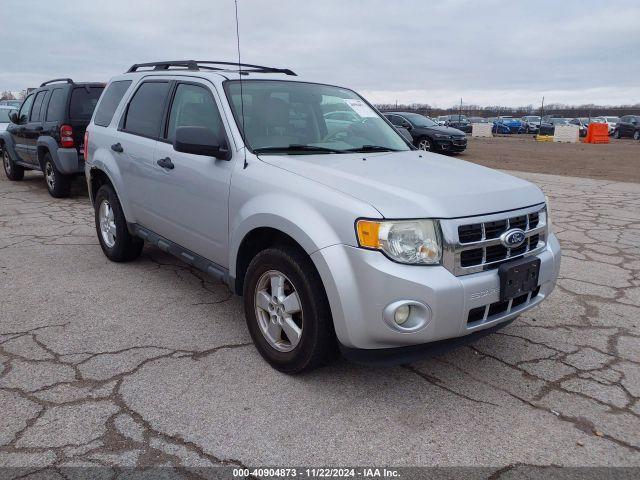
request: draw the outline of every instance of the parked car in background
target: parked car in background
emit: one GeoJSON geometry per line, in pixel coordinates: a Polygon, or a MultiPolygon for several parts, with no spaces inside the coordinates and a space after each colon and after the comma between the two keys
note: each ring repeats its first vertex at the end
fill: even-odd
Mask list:
{"type": "Polygon", "coordinates": [[[611,135],[614,133],[617,123],[620,122],[620,118],[616,116],[603,116],[601,117],[597,117],[604,119],[605,123],[607,123],[609,130],[609,135],[611,135]]]}
{"type": "Polygon", "coordinates": [[[565,125],[569,124],[569,120],[565,118],[555,117],[546,117],[546,121],[544,118],[539,130],[539,134],[544,135],[553,135],[555,131],[555,125],[565,125]]]}
{"type": "Polygon", "coordinates": [[[468,119],[471,124],[476,123],[488,123],[488,119],[483,117],[468,117],[468,119]]]}
{"type": "Polygon", "coordinates": [[[223,73],[210,68],[218,62],[179,61],[132,66],[127,73],[111,79],[87,131],[86,179],[95,217],[96,235],[105,256],[115,262],[131,261],[139,256],[146,240],[222,281],[243,298],[247,327],[258,352],[275,368],[291,374],[324,365],[339,348],[345,357],[364,362],[408,363],[408,354],[433,353],[431,342],[451,340],[460,346],[500,328],[548,298],[556,285],[561,261],[560,244],[551,230],[544,193],[530,182],[477,165],[414,149],[376,110],[351,89],[298,80],[290,70],[245,64],[242,77],[225,63],[223,73]],[[323,123],[327,102],[341,110],[347,105],[362,119],[327,137],[323,123]],[[250,115],[244,114],[244,102],[251,106],[250,115]]]}
{"type": "Polygon", "coordinates": [[[69,79],[56,79],[44,83],[28,95],[17,112],[10,116],[11,123],[4,132],[0,132],[0,141],[3,153],[3,164],[6,175],[10,180],[17,181],[22,180],[25,170],[41,170],[44,174],[48,191],[54,197],[65,197],[69,195],[73,176],[84,174],[84,135],[96,105],[104,88],[104,84],[92,83],[77,83],[69,79]]]}
{"type": "Polygon", "coordinates": [[[510,132],[510,128],[500,122],[498,117],[490,117],[486,120],[490,123],[492,123],[492,133],[495,134],[509,134],[510,132]]]}
{"type": "Polygon", "coordinates": [[[636,140],[640,140],[640,115],[627,115],[621,117],[614,130],[613,135],[616,138],[630,137],[636,140]]]}
{"type": "Polygon", "coordinates": [[[499,116],[497,122],[505,126],[509,129],[508,133],[517,134],[521,133],[525,133],[525,127],[523,123],[519,119],[509,116],[499,116]]]}
{"type": "Polygon", "coordinates": [[[541,121],[541,116],[524,116],[521,120],[524,125],[525,133],[538,133],[541,121]]]}
{"type": "Polygon", "coordinates": [[[406,112],[385,112],[384,115],[394,126],[404,128],[408,130],[412,137],[414,146],[422,150],[452,153],[459,153],[465,150],[467,146],[467,139],[465,133],[457,129],[450,127],[437,125],[433,120],[418,114],[406,112]]]}
{"type": "Polygon", "coordinates": [[[472,127],[470,122],[466,115],[458,114],[453,115],[448,115],[445,122],[445,126],[451,127],[459,130],[466,133],[471,133],[472,127]]]}
{"type": "Polygon", "coordinates": [[[446,123],[448,119],[448,116],[444,115],[445,116],[439,116],[435,119],[433,120],[439,125],[444,126],[446,123]]]}
{"type": "Polygon", "coordinates": [[[341,129],[345,128],[351,124],[361,121],[362,119],[352,111],[332,111],[324,114],[325,123],[327,128],[328,134],[332,134],[341,129]]]}
{"type": "Polygon", "coordinates": [[[586,137],[588,130],[588,126],[590,122],[591,124],[591,119],[586,117],[580,117],[578,118],[574,118],[569,120],[569,124],[576,125],[579,127],[579,136],[582,137],[586,137]]]}
{"type": "Polygon", "coordinates": [[[4,131],[11,122],[10,119],[10,113],[17,111],[17,107],[2,105],[0,107],[0,131],[4,131]]]}
{"type": "Polygon", "coordinates": [[[21,106],[22,102],[22,100],[0,100],[0,106],[8,106],[18,108],[21,106]]]}

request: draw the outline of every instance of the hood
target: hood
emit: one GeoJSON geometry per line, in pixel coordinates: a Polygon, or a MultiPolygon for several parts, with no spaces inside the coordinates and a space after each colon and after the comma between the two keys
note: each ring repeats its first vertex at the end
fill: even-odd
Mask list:
{"type": "Polygon", "coordinates": [[[419,132],[420,131],[435,133],[440,133],[449,135],[460,136],[465,136],[465,133],[458,129],[451,127],[443,126],[439,126],[421,127],[415,127],[415,130],[419,132]]]}
{"type": "Polygon", "coordinates": [[[386,218],[451,218],[492,213],[524,207],[544,202],[544,195],[538,187],[528,182],[506,174],[471,163],[438,154],[416,151],[364,154],[314,155],[296,155],[290,156],[260,155],[262,161],[320,183],[368,203],[374,207],[386,218]]]}

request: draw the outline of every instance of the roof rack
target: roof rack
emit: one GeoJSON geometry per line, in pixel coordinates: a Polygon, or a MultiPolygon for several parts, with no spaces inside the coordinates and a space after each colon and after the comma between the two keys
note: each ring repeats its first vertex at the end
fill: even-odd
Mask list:
{"type": "Polygon", "coordinates": [[[228,68],[218,68],[209,65],[221,65],[227,67],[242,67],[242,72],[253,73],[282,73],[286,75],[296,76],[296,73],[289,69],[284,69],[280,68],[234,62],[216,61],[207,61],[182,60],[178,61],[171,61],[155,62],[136,64],[132,65],[126,73],[138,72],[142,68],[153,68],[153,71],[168,70],[174,67],[193,71],[208,70],[218,71],[231,70],[228,68]]]}
{"type": "Polygon", "coordinates": [[[73,84],[74,82],[72,79],[68,78],[57,78],[59,79],[55,79],[44,82],[39,86],[42,87],[43,87],[49,84],[57,82],[64,82],[69,84],[73,84]]]}

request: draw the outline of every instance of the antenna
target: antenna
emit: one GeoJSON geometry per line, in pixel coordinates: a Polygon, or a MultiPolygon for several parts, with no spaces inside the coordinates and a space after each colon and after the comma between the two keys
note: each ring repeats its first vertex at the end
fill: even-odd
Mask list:
{"type": "MultiPolygon", "coordinates": [[[[243,88],[242,73],[243,75],[242,68],[240,46],[239,24],[238,15],[238,5],[237,0],[234,0],[235,6],[236,31],[237,39],[238,66],[239,72],[240,91],[241,101],[242,132],[243,139],[246,139],[245,124],[244,105],[243,88]]],[[[243,146],[244,160],[243,169],[246,169],[248,165],[247,160],[247,155],[246,151],[247,149],[245,140],[245,145],[243,146]]]]}

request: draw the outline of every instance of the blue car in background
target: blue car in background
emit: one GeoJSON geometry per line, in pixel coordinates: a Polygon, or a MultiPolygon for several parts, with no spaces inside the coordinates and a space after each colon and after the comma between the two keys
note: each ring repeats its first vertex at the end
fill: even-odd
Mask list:
{"type": "Polygon", "coordinates": [[[519,119],[513,117],[507,116],[498,117],[497,123],[498,123],[508,128],[509,131],[506,133],[514,133],[518,134],[521,133],[525,133],[526,127],[524,123],[519,119]]]}
{"type": "Polygon", "coordinates": [[[492,131],[493,134],[509,134],[511,133],[511,129],[506,125],[501,122],[500,118],[496,117],[490,117],[489,119],[488,117],[488,122],[493,124],[492,131]]]}

